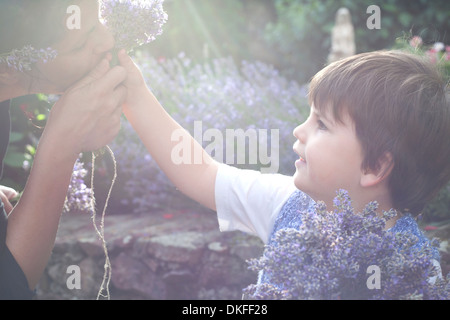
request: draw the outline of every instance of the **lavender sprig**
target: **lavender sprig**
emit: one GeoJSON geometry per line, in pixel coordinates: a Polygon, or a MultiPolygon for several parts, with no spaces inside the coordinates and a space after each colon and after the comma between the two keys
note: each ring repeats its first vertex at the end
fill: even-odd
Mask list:
{"type": "Polygon", "coordinates": [[[54,59],[57,55],[57,51],[51,48],[43,49],[36,49],[30,45],[26,45],[21,49],[15,49],[8,53],[0,55],[0,63],[4,63],[20,72],[26,71],[30,71],[32,69],[32,65],[40,61],[44,63],[54,59]]]}
{"type": "Polygon", "coordinates": [[[87,187],[84,180],[88,172],[84,167],[83,161],[82,163],[79,157],[75,164],[70,182],[66,199],[64,206],[64,212],[78,212],[91,214],[94,212],[94,208],[92,206],[92,196],[93,194],[92,189],[87,187]]]}
{"type": "Polygon", "coordinates": [[[116,48],[130,51],[134,48],[154,41],[158,35],[162,34],[162,27],[166,22],[168,17],[163,8],[163,0],[110,0],[106,1],[102,1],[101,12],[101,17],[104,23],[112,33],[116,41],[116,48]]]}

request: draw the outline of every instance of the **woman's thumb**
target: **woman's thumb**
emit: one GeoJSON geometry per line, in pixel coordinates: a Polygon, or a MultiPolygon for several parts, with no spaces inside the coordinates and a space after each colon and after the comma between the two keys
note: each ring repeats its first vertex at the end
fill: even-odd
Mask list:
{"type": "Polygon", "coordinates": [[[128,70],[132,67],[134,67],[134,63],[132,59],[129,56],[124,49],[121,49],[118,53],[118,58],[121,66],[128,70]]]}
{"type": "Polygon", "coordinates": [[[102,78],[109,70],[110,69],[108,60],[105,58],[106,59],[102,59],[100,63],[93,69],[82,79],[73,87],[82,87],[102,78]]]}

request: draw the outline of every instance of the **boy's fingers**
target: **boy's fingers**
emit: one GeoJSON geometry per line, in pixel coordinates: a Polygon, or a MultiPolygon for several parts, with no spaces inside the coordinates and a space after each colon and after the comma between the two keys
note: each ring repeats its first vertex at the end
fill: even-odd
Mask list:
{"type": "Polygon", "coordinates": [[[119,85],[126,79],[127,74],[124,68],[120,66],[116,66],[108,71],[108,73],[96,82],[96,89],[101,91],[99,92],[107,92],[111,90],[113,90],[119,85]]]}
{"type": "Polygon", "coordinates": [[[112,115],[118,112],[122,113],[122,107],[126,99],[127,95],[127,90],[124,86],[120,85],[108,96],[108,100],[106,104],[107,106],[108,107],[102,109],[103,116],[107,117],[112,115]]]}

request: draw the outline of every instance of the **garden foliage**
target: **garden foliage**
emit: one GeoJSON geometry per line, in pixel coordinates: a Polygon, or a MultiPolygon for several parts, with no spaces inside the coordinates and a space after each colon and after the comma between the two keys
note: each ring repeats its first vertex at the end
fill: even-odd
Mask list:
{"type": "Polygon", "coordinates": [[[275,0],[276,20],[267,24],[264,37],[278,55],[282,57],[277,67],[288,75],[304,83],[320,69],[325,65],[331,46],[331,30],[335,23],[335,13],[342,7],[346,7],[350,12],[355,32],[355,38],[357,53],[384,49],[394,46],[396,38],[401,37],[407,32],[420,35],[427,44],[438,42],[449,43],[450,39],[448,34],[450,9],[450,2],[443,0],[432,1],[422,0],[415,1],[403,0],[392,0],[375,3],[371,0],[362,0],[358,1],[350,0],[275,0]],[[367,8],[377,3],[380,8],[381,28],[371,30],[366,27],[367,19],[371,16],[367,12],[367,8]],[[295,70],[303,70],[300,74],[295,73],[295,70]]]}

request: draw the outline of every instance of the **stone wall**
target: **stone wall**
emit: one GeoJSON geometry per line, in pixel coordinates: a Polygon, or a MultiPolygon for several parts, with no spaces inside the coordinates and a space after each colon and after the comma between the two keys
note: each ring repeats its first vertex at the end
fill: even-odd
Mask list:
{"type": "MultiPolygon", "coordinates": [[[[259,257],[263,249],[263,243],[258,239],[240,232],[220,232],[215,213],[177,212],[168,214],[156,213],[141,215],[121,215],[105,216],[105,238],[112,267],[112,275],[109,287],[111,299],[234,299],[241,299],[243,287],[256,282],[257,274],[247,268],[247,259],[259,257]]],[[[67,214],[62,217],[53,253],[41,281],[38,286],[36,299],[96,299],[103,277],[105,257],[101,244],[89,216],[80,214],[67,214]],[[78,266],[81,288],[70,289],[67,284],[73,275],[70,266],[78,266]]]]}

